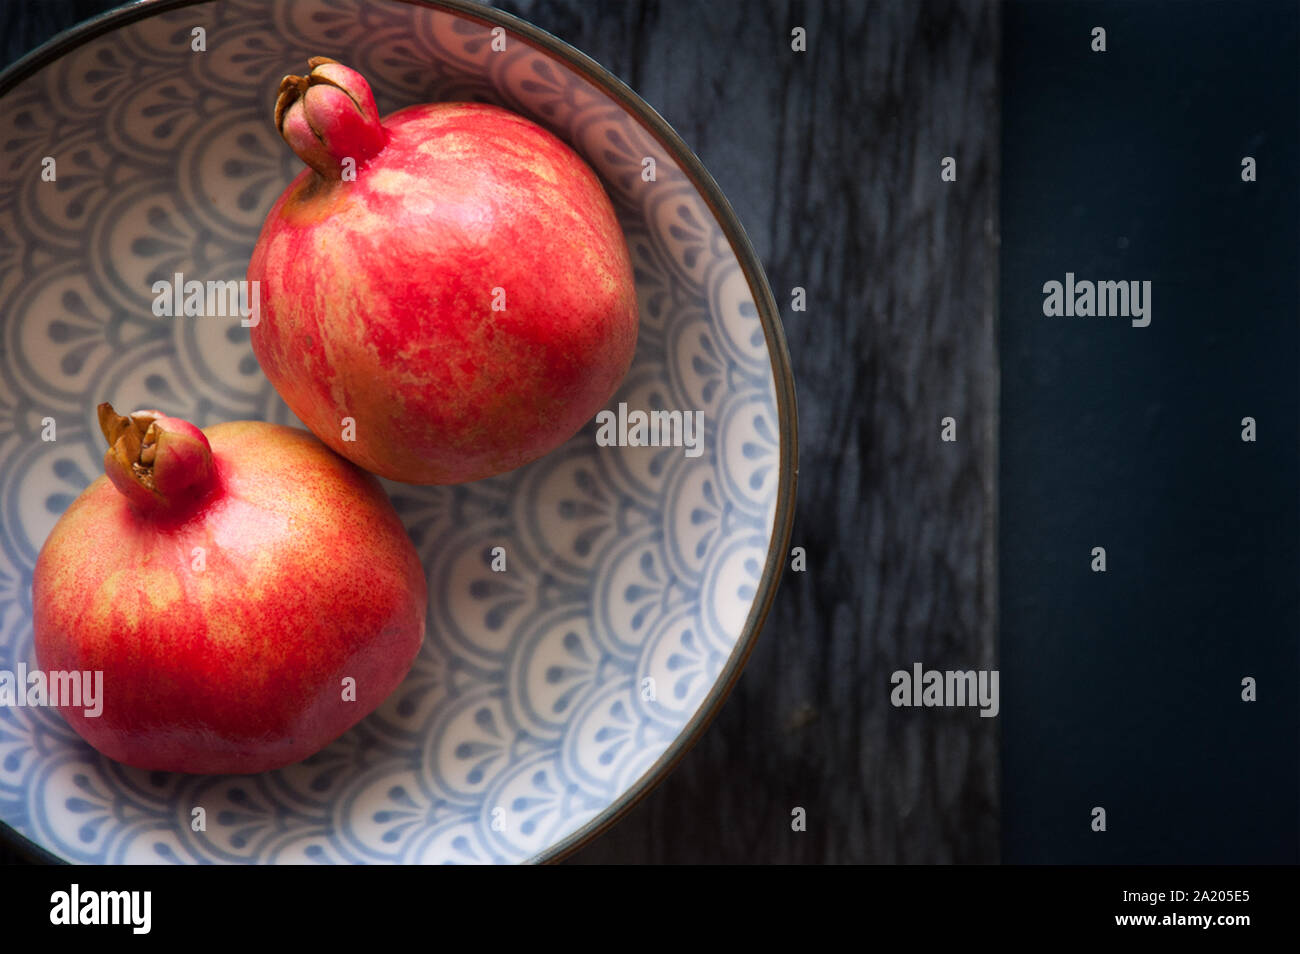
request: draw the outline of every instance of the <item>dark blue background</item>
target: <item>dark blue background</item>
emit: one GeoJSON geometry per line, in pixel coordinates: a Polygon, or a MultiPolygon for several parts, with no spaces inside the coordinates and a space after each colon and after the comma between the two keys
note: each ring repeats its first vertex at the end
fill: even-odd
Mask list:
{"type": "Polygon", "coordinates": [[[1300,254],[1297,133],[1300,114],[1300,8],[1294,3],[1010,3],[1004,7],[1002,173],[1000,539],[1004,862],[1296,862],[1298,849],[1300,539],[1300,254]],[[1136,329],[1124,318],[1044,318],[1042,284],[1069,271],[1079,279],[1151,279],[1152,324],[1136,329]],[[1108,572],[1090,572],[1092,547],[1106,547],[1108,572]],[[1241,678],[1258,679],[1258,702],[1241,702],[1241,678]],[[1240,160],[1256,157],[1258,182],[1242,183],[1240,160]],[[1107,29],[1107,53],[1090,51],[1092,27],[1107,29]],[[1257,444],[1239,439],[1245,415],[1258,421],[1257,444]],[[1107,811],[1106,833],[1089,828],[1094,805],[1107,811]]]}

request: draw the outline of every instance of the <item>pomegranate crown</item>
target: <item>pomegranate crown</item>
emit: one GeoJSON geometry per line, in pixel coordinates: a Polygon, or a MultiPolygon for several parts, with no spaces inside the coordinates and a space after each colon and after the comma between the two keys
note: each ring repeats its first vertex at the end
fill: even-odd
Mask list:
{"type": "Polygon", "coordinates": [[[280,134],[302,160],[323,177],[336,181],[344,179],[350,159],[353,172],[360,169],[387,144],[388,135],[380,121],[372,91],[361,74],[330,58],[317,56],[307,60],[311,71],[305,76],[287,75],[281,81],[275,106],[275,123],[280,134]]]}
{"type": "Polygon", "coordinates": [[[208,497],[216,483],[216,470],[209,442],[200,429],[186,421],[166,416],[155,410],[140,410],[126,416],[117,414],[110,403],[101,403],[97,409],[100,428],[109,446],[104,458],[105,472],[116,488],[143,514],[182,516],[208,497]]]}

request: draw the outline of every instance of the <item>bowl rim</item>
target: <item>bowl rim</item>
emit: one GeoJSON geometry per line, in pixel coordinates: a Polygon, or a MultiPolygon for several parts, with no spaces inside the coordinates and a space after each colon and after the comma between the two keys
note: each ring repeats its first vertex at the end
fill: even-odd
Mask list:
{"type": "MultiPolygon", "coordinates": [[[[779,461],[775,511],[768,549],[750,612],[732,650],[704,700],[659,758],[595,817],[530,858],[525,863],[555,863],[565,859],[609,830],[667,778],[711,723],[736,684],[766,620],[782,575],[794,517],[798,468],[798,418],[793,373],[781,318],[763,266],[734,210],[702,162],[663,117],[618,77],[569,43],[515,15],[469,0],[387,0],[451,13],[490,26],[501,26],[520,39],[560,60],[616,102],[664,148],[708,206],[735,255],[753,297],[763,331],[774,381],[779,433],[779,461]]],[[[0,72],[0,99],[22,82],[79,46],[136,21],[175,9],[209,3],[217,0],[135,0],[97,15],[59,33],[0,72]]],[[[69,863],[0,820],[0,840],[31,862],[51,864],[69,863]]]]}

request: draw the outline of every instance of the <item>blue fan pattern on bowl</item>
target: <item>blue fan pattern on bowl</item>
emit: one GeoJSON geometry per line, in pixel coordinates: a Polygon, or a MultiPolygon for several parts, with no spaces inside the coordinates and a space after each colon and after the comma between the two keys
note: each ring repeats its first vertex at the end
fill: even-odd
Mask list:
{"type": "Polygon", "coordinates": [[[776,393],[767,346],[749,286],[715,216],[666,151],[622,107],[563,62],[509,34],[503,51],[493,49],[489,25],[450,12],[382,0],[238,1],[159,14],[89,41],[33,75],[5,96],[0,133],[0,306],[4,335],[0,358],[0,668],[33,667],[30,583],[35,556],[56,518],[103,467],[94,406],[159,407],[203,425],[247,417],[297,424],[261,374],[238,319],[154,317],[150,286],[156,278],[240,279],[266,209],[300,166],[268,121],[278,77],[303,68],[308,55],[332,55],[368,75],[383,113],[419,100],[468,99],[501,103],[539,121],[571,143],[601,175],[617,208],[634,260],[642,317],[634,368],[610,406],[702,410],[706,424],[703,456],[688,459],[679,448],[598,448],[593,424],[543,461],[496,479],[445,489],[386,484],[427,567],[431,600],[426,643],[408,679],[375,714],[305,763],[257,776],[199,777],[134,770],[109,761],[85,745],[52,709],[0,708],[0,819],[57,855],[76,862],[514,862],[537,857],[609,807],[656,763],[693,717],[735,648],[750,612],[773,533],[779,455],[776,393]],[[57,181],[40,181],[43,156],[57,158],[57,181]],[[493,547],[505,548],[507,572],[492,571],[493,547]],[[205,29],[206,52],[190,50],[195,26],[205,29]],[[45,418],[56,420],[57,441],[40,439],[45,418]],[[655,181],[643,180],[643,158],[655,158],[655,181]]]}

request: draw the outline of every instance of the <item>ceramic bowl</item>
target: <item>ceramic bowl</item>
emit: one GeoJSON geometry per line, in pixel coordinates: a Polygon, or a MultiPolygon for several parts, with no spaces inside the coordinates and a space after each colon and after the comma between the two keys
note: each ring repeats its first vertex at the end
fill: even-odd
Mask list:
{"type": "Polygon", "coordinates": [[[0,707],[0,819],[19,848],[44,857],[89,863],[502,862],[554,860],[595,836],[663,777],[716,712],[750,652],[786,561],[797,458],[793,388],[779,317],[755,254],[717,185],[662,118],[593,60],[521,20],[472,3],[351,0],[156,2],[117,9],[57,38],[0,76],[0,507],[0,670],[34,669],[31,578],[35,557],[58,516],[103,467],[95,404],[160,408],[203,425],[241,418],[297,424],[260,371],[239,318],[156,318],[152,283],[179,273],[202,281],[241,279],[263,217],[301,165],[272,128],[271,105],[281,75],[304,72],[308,56],[330,55],[368,76],[383,114],[418,101],[475,100],[502,104],[544,125],[572,145],[600,175],[618,211],[635,264],[641,332],[634,365],[609,408],[701,410],[705,426],[699,457],[680,447],[599,447],[595,422],[543,460],[498,478],[449,488],[385,484],[427,568],[431,608],[424,647],[408,678],[380,709],[316,756],[286,769],[254,776],[192,776],[134,770],[105,759],[74,735],[54,708],[0,707]],[[492,571],[494,546],[506,547],[508,572],[492,571]],[[43,180],[44,157],[55,158],[55,181],[43,180]]]}

